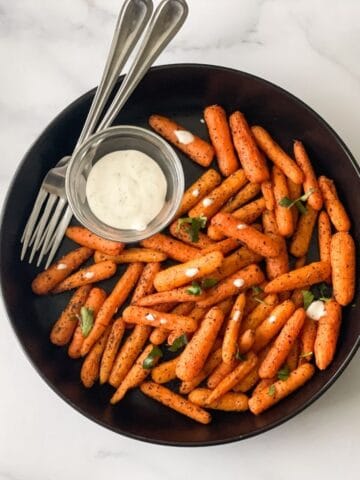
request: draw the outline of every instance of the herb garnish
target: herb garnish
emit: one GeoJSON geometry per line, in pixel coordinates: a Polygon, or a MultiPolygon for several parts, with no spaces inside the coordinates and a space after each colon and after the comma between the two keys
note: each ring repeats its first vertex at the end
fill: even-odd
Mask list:
{"type": "Polygon", "coordinates": [[[299,197],[293,200],[292,200],[285,196],[278,202],[280,206],[287,208],[291,208],[295,205],[298,209],[301,214],[306,214],[307,210],[303,202],[307,201],[311,194],[315,192],[317,190],[314,188],[310,188],[306,193],[299,197]]]}
{"type": "Polygon", "coordinates": [[[194,281],[193,281],[191,285],[186,290],[186,292],[192,295],[197,296],[201,295],[202,293],[202,289],[199,283],[194,281]]]}
{"type": "Polygon", "coordinates": [[[94,314],[93,309],[82,306],[80,312],[79,321],[81,330],[83,337],[87,337],[89,334],[93,326],[94,322],[94,314]]]}
{"type": "Polygon", "coordinates": [[[206,290],[214,286],[218,283],[218,280],[214,278],[203,278],[201,282],[201,287],[206,290]]]}
{"type": "Polygon", "coordinates": [[[191,241],[195,243],[199,241],[199,234],[200,230],[205,228],[206,226],[207,221],[207,217],[203,216],[198,216],[200,217],[185,217],[178,219],[178,229],[180,229],[182,225],[186,225],[186,229],[190,236],[191,241]]]}
{"type": "Polygon", "coordinates": [[[153,368],[157,359],[162,357],[163,355],[162,351],[161,350],[158,346],[153,346],[152,350],[151,351],[148,356],[144,359],[142,367],[147,370],[153,368]]]}
{"type": "Polygon", "coordinates": [[[274,397],[276,393],[276,388],[274,384],[271,384],[268,389],[268,395],[274,398],[274,397]]]}
{"type": "Polygon", "coordinates": [[[307,290],[302,290],[303,299],[304,309],[307,310],[310,305],[314,300],[314,296],[311,291],[307,290]]]}
{"type": "Polygon", "coordinates": [[[205,290],[206,290],[214,286],[218,283],[218,280],[214,278],[205,278],[201,280],[201,284],[195,281],[192,282],[191,286],[187,288],[186,292],[193,295],[198,296],[202,294],[204,289],[205,290]]]}
{"type": "Polygon", "coordinates": [[[300,354],[299,358],[304,358],[309,357],[313,355],[313,352],[311,351],[309,352],[305,352],[307,353],[300,354]]]}
{"type": "Polygon", "coordinates": [[[176,352],[177,351],[186,345],[187,345],[188,341],[187,335],[186,334],[182,334],[182,335],[176,338],[171,346],[169,346],[168,350],[172,352],[176,352]]]}
{"type": "Polygon", "coordinates": [[[286,364],[284,367],[280,369],[277,373],[277,378],[280,380],[285,381],[289,377],[290,371],[289,367],[286,364]]]}
{"type": "Polygon", "coordinates": [[[331,286],[323,282],[316,285],[313,285],[310,290],[302,290],[304,306],[304,309],[307,310],[311,303],[316,300],[320,300],[326,302],[332,299],[332,290],[331,286]]]}
{"type": "Polygon", "coordinates": [[[265,291],[259,286],[252,286],[252,293],[253,299],[257,302],[262,304],[266,304],[266,302],[265,302],[256,295],[260,295],[261,294],[265,291]]]}

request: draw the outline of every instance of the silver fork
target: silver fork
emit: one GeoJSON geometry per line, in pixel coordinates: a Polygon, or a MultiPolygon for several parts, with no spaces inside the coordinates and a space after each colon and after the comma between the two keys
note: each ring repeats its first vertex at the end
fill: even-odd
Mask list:
{"type": "MultiPolygon", "coordinates": [[[[47,262],[46,267],[51,263],[60,242],[56,243],[58,237],[56,230],[57,226],[64,233],[73,215],[68,206],[58,226],[58,222],[67,202],[65,190],[65,175],[70,156],[64,156],[47,174],[42,183],[32,211],[27,222],[21,240],[22,244],[21,260],[24,259],[27,249],[32,246],[29,263],[33,261],[36,252],[41,248],[37,263],[38,267],[46,253],[51,249],[47,262]]],[[[126,0],[120,11],[114,33],[108,57],[101,80],[82,130],[74,150],[84,142],[93,132],[113,88],[129,56],[140,37],[150,17],[153,10],[152,0],[126,0]]]]}

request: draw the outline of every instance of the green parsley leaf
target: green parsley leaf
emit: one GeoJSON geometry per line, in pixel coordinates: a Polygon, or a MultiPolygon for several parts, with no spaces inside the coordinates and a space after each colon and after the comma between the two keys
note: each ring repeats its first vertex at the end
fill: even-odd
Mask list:
{"type": "Polygon", "coordinates": [[[277,376],[278,379],[283,381],[287,379],[289,377],[290,371],[289,367],[286,364],[283,368],[278,371],[277,376]]]}
{"type": "Polygon", "coordinates": [[[83,337],[87,337],[89,334],[93,326],[94,322],[94,313],[92,309],[82,306],[80,312],[80,326],[83,337]]]}
{"type": "Polygon", "coordinates": [[[168,350],[172,352],[176,352],[177,351],[186,345],[187,345],[188,341],[187,335],[185,334],[182,335],[176,338],[171,346],[169,346],[168,350]]]}
{"type": "Polygon", "coordinates": [[[268,389],[268,395],[274,398],[274,397],[276,393],[276,388],[274,384],[271,384],[268,389]]]}
{"type": "Polygon", "coordinates": [[[280,206],[282,206],[286,208],[291,208],[294,206],[296,206],[301,214],[306,214],[307,210],[303,203],[304,202],[305,202],[316,189],[312,188],[310,188],[306,193],[299,197],[293,200],[292,200],[285,196],[278,202],[280,206]]]}
{"type": "Polygon", "coordinates": [[[293,205],[293,204],[292,200],[285,196],[278,202],[280,206],[287,208],[291,208],[293,205]]]}
{"type": "Polygon", "coordinates": [[[190,287],[187,288],[186,292],[192,295],[197,296],[201,295],[202,293],[202,289],[199,283],[194,281],[193,281],[190,287]]]}
{"type": "Polygon", "coordinates": [[[304,305],[304,309],[307,310],[307,309],[314,300],[315,297],[314,296],[312,292],[308,290],[302,290],[303,300],[304,305]]]}
{"type": "Polygon", "coordinates": [[[310,357],[314,354],[313,353],[312,351],[308,352],[307,352],[300,355],[299,358],[303,358],[310,357]]]}
{"type": "Polygon", "coordinates": [[[163,355],[162,351],[161,350],[158,346],[153,346],[152,350],[151,351],[148,356],[144,359],[142,367],[147,370],[148,370],[154,367],[157,359],[162,357],[163,355]]]}
{"type": "Polygon", "coordinates": [[[242,354],[238,351],[240,350],[237,350],[235,358],[238,360],[242,361],[246,361],[247,360],[247,356],[244,354],[242,354]]]}
{"type": "Polygon", "coordinates": [[[311,287],[311,291],[314,296],[315,301],[316,300],[321,300],[326,302],[332,299],[332,287],[326,283],[322,282],[311,287]]]}
{"type": "Polygon", "coordinates": [[[206,226],[207,221],[207,217],[203,216],[198,216],[200,217],[184,217],[179,219],[178,222],[178,228],[179,228],[183,225],[185,225],[188,232],[190,236],[191,241],[195,243],[199,241],[199,234],[200,230],[205,228],[206,226]]]}
{"type": "Polygon", "coordinates": [[[218,283],[218,280],[214,278],[203,278],[201,282],[201,287],[204,289],[208,289],[214,286],[218,283]]]}
{"type": "Polygon", "coordinates": [[[300,214],[306,214],[307,212],[307,210],[304,204],[300,201],[297,201],[296,200],[295,205],[297,208],[300,214]]]}

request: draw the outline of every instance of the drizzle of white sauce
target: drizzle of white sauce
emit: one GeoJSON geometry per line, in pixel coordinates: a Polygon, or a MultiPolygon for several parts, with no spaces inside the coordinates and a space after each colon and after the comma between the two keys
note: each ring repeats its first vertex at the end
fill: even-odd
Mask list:
{"type": "Polygon", "coordinates": [[[241,315],[241,311],[240,310],[236,310],[234,313],[233,317],[233,321],[237,322],[238,321],[239,321],[241,315]]]}
{"type": "Polygon", "coordinates": [[[203,199],[202,203],[204,207],[208,207],[212,205],[214,201],[215,200],[208,198],[204,198],[206,199],[203,199]]]}
{"type": "Polygon", "coordinates": [[[153,321],[155,320],[155,316],[153,314],[149,313],[144,317],[149,321],[153,321]]]}
{"type": "Polygon", "coordinates": [[[63,270],[68,268],[68,266],[64,263],[59,263],[56,268],[58,270],[63,270]]]}
{"type": "Polygon", "coordinates": [[[87,272],[84,274],[84,278],[89,279],[90,279],[94,276],[94,272],[87,272]]]}
{"type": "Polygon", "coordinates": [[[241,230],[244,229],[248,227],[249,226],[244,223],[240,223],[236,226],[237,230],[241,230]]]}
{"type": "Polygon", "coordinates": [[[195,189],[192,191],[192,195],[195,197],[198,197],[200,193],[199,189],[195,188],[197,189],[195,189]]]}
{"type": "Polygon", "coordinates": [[[269,323],[273,324],[275,323],[277,319],[275,315],[270,315],[268,319],[269,323]]]}
{"type": "Polygon", "coordinates": [[[306,311],[307,316],[313,320],[317,321],[319,320],[326,315],[326,311],[325,304],[324,302],[320,300],[316,300],[310,304],[306,311]]]}
{"type": "Polygon", "coordinates": [[[191,132],[184,130],[175,130],[175,135],[180,143],[186,145],[192,143],[194,140],[194,136],[191,132]]]}
{"type": "Polygon", "coordinates": [[[199,272],[199,268],[188,268],[189,269],[186,269],[185,274],[187,277],[191,277],[190,278],[195,276],[199,272]]]}
{"type": "Polygon", "coordinates": [[[167,322],[167,320],[162,318],[161,320],[160,318],[160,324],[166,324],[167,322]]]}
{"type": "Polygon", "coordinates": [[[239,288],[243,286],[245,283],[245,282],[242,278],[238,278],[233,281],[234,286],[239,288]]]}

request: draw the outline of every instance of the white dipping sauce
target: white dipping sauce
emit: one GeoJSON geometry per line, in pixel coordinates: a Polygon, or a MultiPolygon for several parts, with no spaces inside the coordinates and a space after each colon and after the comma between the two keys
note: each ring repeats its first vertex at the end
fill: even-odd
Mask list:
{"type": "Polygon", "coordinates": [[[317,301],[313,301],[307,309],[306,312],[307,316],[312,319],[316,321],[320,320],[320,318],[324,317],[326,314],[326,310],[324,301],[318,300],[317,301]]]}
{"type": "Polygon", "coordinates": [[[125,150],[111,152],[98,160],[91,170],[86,183],[86,195],[89,206],[94,215],[110,226],[121,229],[144,230],[147,226],[157,215],[164,206],[167,189],[167,182],[164,174],[159,166],[151,157],[144,153],[136,150],[125,150]]]}

